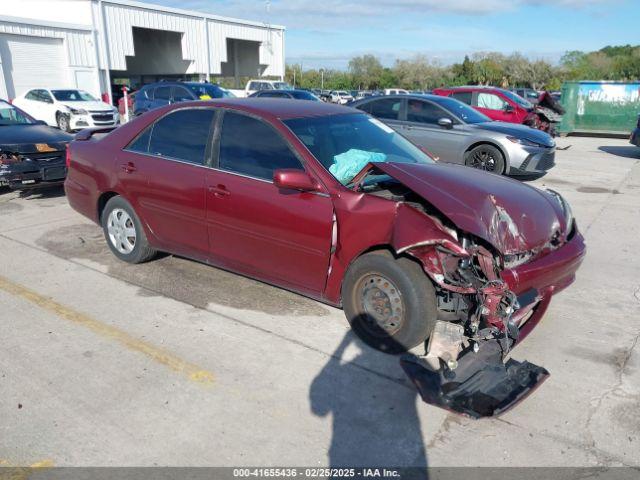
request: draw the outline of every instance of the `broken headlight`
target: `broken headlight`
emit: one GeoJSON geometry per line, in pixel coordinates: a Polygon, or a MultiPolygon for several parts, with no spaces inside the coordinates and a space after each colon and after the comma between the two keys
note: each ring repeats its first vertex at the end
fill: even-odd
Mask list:
{"type": "Polygon", "coordinates": [[[566,225],[566,231],[570,233],[573,227],[574,217],[571,208],[569,204],[560,193],[550,189],[547,189],[547,192],[552,195],[560,205],[564,213],[566,225]]]}

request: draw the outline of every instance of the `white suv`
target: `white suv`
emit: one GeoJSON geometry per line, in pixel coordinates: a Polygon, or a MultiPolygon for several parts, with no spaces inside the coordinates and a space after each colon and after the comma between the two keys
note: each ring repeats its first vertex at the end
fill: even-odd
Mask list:
{"type": "Polygon", "coordinates": [[[95,98],[85,91],[74,89],[32,89],[14,99],[12,103],[36,119],[45,121],[49,126],[57,126],[62,130],[68,132],[85,128],[115,127],[119,120],[118,110],[110,105],[95,98]]]}
{"type": "Polygon", "coordinates": [[[342,90],[336,91],[331,91],[329,95],[330,95],[330,101],[333,103],[337,103],[343,105],[350,102],[354,100],[353,96],[346,91],[342,90]]]}

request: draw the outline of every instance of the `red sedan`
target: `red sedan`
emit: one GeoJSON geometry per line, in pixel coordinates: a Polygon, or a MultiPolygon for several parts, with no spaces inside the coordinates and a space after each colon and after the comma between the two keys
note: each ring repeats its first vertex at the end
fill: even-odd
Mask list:
{"type": "Polygon", "coordinates": [[[453,369],[467,346],[498,339],[507,349],[527,335],[544,314],[552,295],[572,283],[586,249],[567,202],[556,192],[543,191],[513,180],[459,166],[439,164],[395,131],[359,110],[323,103],[259,98],[183,103],[154,110],[96,140],[89,131],[70,144],[68,155],[69,171],[65,185],[70,206],[103,226],[107,245],[117,257],[132,264],[151,260],[157,251],[171,252],[252,277],[343,308],[351,325],[362,338],[374,347],[391,352],[409,349],[432,337],[428,352],[453,369]]]}

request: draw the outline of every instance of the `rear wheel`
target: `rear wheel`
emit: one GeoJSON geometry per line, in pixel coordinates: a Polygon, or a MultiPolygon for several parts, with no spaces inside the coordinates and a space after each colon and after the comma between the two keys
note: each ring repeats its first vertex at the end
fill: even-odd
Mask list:
{"type": "Polygon", "coordinates": [[[158,253],[154,249],[150,247],[140,221],[129,203],[120,196],[115,196],[109,200],[105,206],[101,217],[101,221],[105,237],[110,248],[116,257],[126,262],[135,264],[145,262],[150,260],[158,253]]]}
{"type": "Polygon", "coordinates": [[[493,173],[502,174],[504,171],[505,164],[504,157],[500,150],[492,145],[486,144],[481,144],[468,151],[465,155],[465,164],[468,166],[493,173]]]}
{"type": "Polygon", "coordinates": [[[432,284],[418,263],[408,258],[395,258],[388,252],[376,252],[366,254],[355,260],[346,273],[343,285],[343,304],[346,316],[355,332],[364,341],[371,346],[387,353],[397,353],[408,350],[422,343],[427,339],[434,327],[437,315],[435,290],[432,284]]]}

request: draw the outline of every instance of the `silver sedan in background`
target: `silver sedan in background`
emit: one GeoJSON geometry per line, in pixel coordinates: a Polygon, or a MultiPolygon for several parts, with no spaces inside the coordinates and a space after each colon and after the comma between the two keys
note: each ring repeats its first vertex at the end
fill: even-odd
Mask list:
{"type": "Polygon", "coordinates": [[[463,164],[495,173],[518,177],[534,178],[542,176],[555,165],[555,142],[551,136],[544,132],[524,125],[493,121],[488,117],[465,104],[452,98],[432,95],[394,95],[390,96],[368,98],[352,102],[351,106],[371,114],[426,150],[434,157],[442,162],[463,164]]]}

